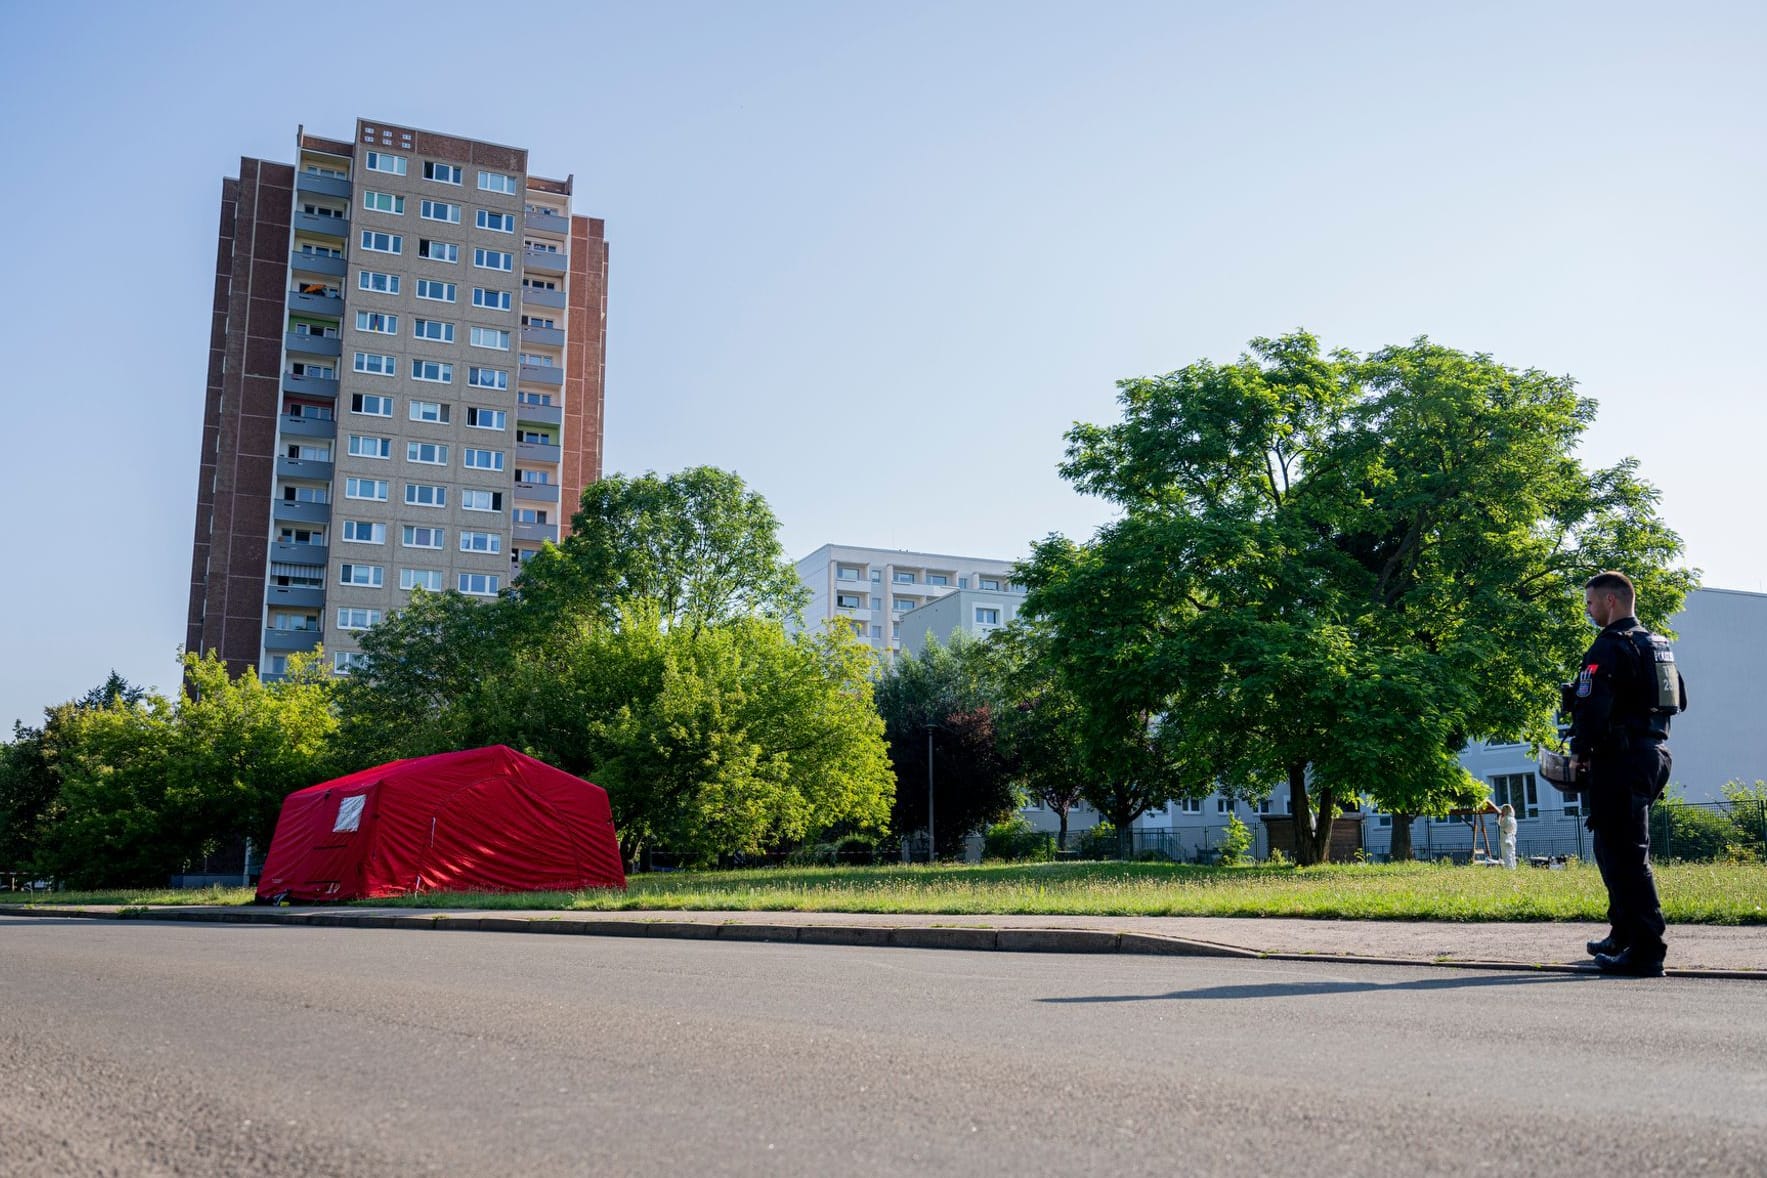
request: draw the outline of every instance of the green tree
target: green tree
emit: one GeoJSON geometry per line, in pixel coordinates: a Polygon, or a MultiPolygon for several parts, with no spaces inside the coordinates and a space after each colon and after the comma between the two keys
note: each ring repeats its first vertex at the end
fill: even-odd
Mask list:
{"type": "Polygon", "coordinates": [[[989,637],[986,648],[1005,691],[998,724],[1001,754],[1015,783],[1031,802],[1055,813],[1058,821],[1056,848],[1067,851],[1070,813],[1084,800],[1090,773],[1084,740],[1086,714],[1082,702],[1058,674],[1047,648],[1046,633],[1017,621],[989,637]]]}
{"type": "Polygon", "coordinates": [[[518,589],[529,605],[523,620],[544,627],[561,615],[613,621],[626,601],[655,600],[667,623],[699,625],[751,615],[786,620],[798,617],[808,596],[777,537],[778,521],[768,504],[735,474],[712,467],[696,467],[672,475],[610,476],[588,486],[563,544],[547,547],[526,565],[518,589]]]}
{"type": "Polygon", "coordinates": [[[1165,376],[1120,383],[1121,422],[1072,429],[1063,475],[1123,513],[1078,554],[1057,537],[1039,546],[1030,571],[1028,610],[1059,631],[1059,658],[1127,698],[1139,693],[1159,716],[1178,778],[1193,785],[1198,771],[1253,791],[1288,785],[1301,863],[1328,855],[1332,817],[1367,797],[1395,816],[1395,829],[1471,789],[1457,755],[1468,739],[1546,736],[1555,686],[1584,644],[1580,583],[1602,567],[1624,567],[1640,584],[1641,617],[1658,624],[1679,605],[1695,574],[1672,567],[1681,542],[1655,515],[1656,495],[1630,461],[1588,472],[1573,453],[1596,408],[1569,381],[1419,340],[1368,355],[1322,354],[1310,334],[1252,342],[1252,353],[1227,366],[1201,362],[1165,376]],[[1085,617],[1085,600],[1100,602],[1099,619],[1085,617]]]}
{"type": "Polygon", "coordinates": [[[898,656],[877,682],[876,699],[897,780],[892,825],[898,831],[925,830],[928,825],[928,772],[932,772],[932,823],[938,855],[948,858],[961,856],[967,838],[992,823],[1010,816],[1017,806],[1010,773],[999,748],[995,722],[1002,700],[1001,686],[983,646],[958,634],[949,646],[931,640],[921,653],[898,656]]]}

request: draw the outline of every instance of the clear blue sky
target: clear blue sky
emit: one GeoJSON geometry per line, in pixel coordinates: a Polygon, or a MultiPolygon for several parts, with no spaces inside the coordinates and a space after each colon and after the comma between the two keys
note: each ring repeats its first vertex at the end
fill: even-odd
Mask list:
{"type": "Polygon", "coordinates": [[[184,630],[219,184],[243,155],[290,161],[296,125],[347,138],[358,116],[523,145],[540,175],[576,174],[577,210],[606,218],[611,245],[606,450],[609,471],[733,468],[772,501],[794,557],[830,541],[1013,558],[1050,530],[1085,535],[1106,516],[1055,475],[1067,426],[1114,416],[1114,379],[1237,355],[1248,339],[1305,325],[1330,345],[1364,350],[1420,335],[1577,378],[1603,408],[1584,455],[1594,463],[1636,454],[1708,585],[1767,589],[1756,452],[1767,429],[1767,378],[1751,350],[1767,317],[1767,6],[1683,4],[471,4],[434,1],[313,10],[254,4],[8,4],[0,60],[5,144],[0,210],[9,229],[0,299],[9,362],[0,504],[10,545],[0,586],[0,724],[86,690],[112,669],[169,688],[184,630]]]}

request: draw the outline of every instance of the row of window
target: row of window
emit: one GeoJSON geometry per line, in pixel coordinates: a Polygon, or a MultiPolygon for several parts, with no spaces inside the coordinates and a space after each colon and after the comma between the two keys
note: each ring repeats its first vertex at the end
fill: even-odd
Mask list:
{"type": "MultiPolygon", "coordinates": [[[[398,336],[400,318],[397,314],[359,310],[356,313],[356,327],[360,332],[398,336]]],[[[414,338],[450,343],[456,341],[456,326],[453,322],[416,317],[412,323],[412,333],[414,338]]],[[[472,326],[469,330],[469,339],[472,346],[496,350],[509,351],[512,332],[506,329],[472,326]]]]}
{"type": "MultiPolygon", "coordinates": [[[[420,218],[451,224],[461,224],[463,210],[460,204],[424,199],[419,204],[420,218]]],[[[368,190],[363,191],[363,206],[366,210],[395,215],[404,215],[406,198],[401,195],[368,190]]],[[[475,223],[478,228],[494,232],[513,233],[516,227],[516,216],[510,213],[500,213],[480,208],[476,212],[475,223]]]]}
{"type": "MultiPolygon", "coordinates": [[[[359,271],[359,290],[396,295],[401,291],[401,275],[364,269],[359,271]]],[[[457,302],[457,284],[429,279],[417,279],[415,287],[416,298],[447,303],[457,302]]],[[[473,287],[471,301],[474,307],[495,310],[511,310],[513,304],[511,292],[491,288],[473,287]]]]}
{"type": "MultiPolygon", "coordinates": [[[[446,547],[446,528],[404,524],[401,528],[401,547],[439,550],[446,547]]],[[[379,521],[345,520],[340,534],[345,542],[380,545],[386,543],[387,525],[379,521]]],[[[462,552],[496,554],[502,551],[502,538],[500,533],[486,531],[462,530],[457,536],[458,550],[462,552]]]]}
{"type": "MultiPolygon", "coordinates": [[[[892,582],[896,584],[924,584],[935,587],[948,587],[951,583],[949,574],[925,573],[923,582],[914,572],[897,570],[892,573],[892,582]]],[[[1007,591],[1011,588],[1010,583],[998,577],[977,576],[975,587],[980,590],[1007,591]]],[[[859,581],[864,579],[861,568],[854,566],[837,565],[836,579],[842,581],[859,581]]],[[[873,583],[882,583],[882,569],[871,569],[869,573],[869,580],[873,583]]],[[[956,583],[959,588],[970,588],[970,576],[959,576],[956,583]]]]}
{"type": "MultiPolygon", "coordinates": [[[[393,439],[383,436],[350,434],[347,443],[347,451],[351,456],[387,460],[391,460],[393,439]]],[[[450,455],[450,446],[445,443],[407,441],[404,459],[408,462],[440,466],[447,466],[450,455]]],[[[471,447],[464,447],[462,453],[463,464],[466,468],[491,471],[503,471],[505,455],[503,451],[471,447]]]]}
{"type": "MultiPolygon", "coordinates": [[[[343,585],[376,588],[384,587],[384,566],[346,563],[340,565],[339,583],[343,585]]],[[[464,572],[457,574],[456,587],[460,593],[476,596],[495,596],[499,591],[501,578],[499,574],[464,572]]],[[[400,568],[400,589],[408,591],[420,588],[440,592],[443,583],[441,570],[400,568]]]]}
{"type": "MultiPolygon", "coordinates": [[[[387,418],[393,417],[395,397],[389,395],[355,393],[351,395],[351,414],[387,418]]],[[[449,424],[452,419],[452,404],[413,399],[408,403],[408,419],[414,421],[443,424],[449,424]]],[[[507,427],[507,410],[474,406],[466,406],[466,423],[469,427],[501,431],[507,427]]],[[[390,453],[384,454],[366,452],[359,456],[374,457],[390,457],[390,453]]],[[[365,450],[373,450],[370,439],[363,442],[365,450]]]]}
{"type": "MultiPolygon", "coordinates": [[[[451,362],[413,357],[410,362],[410,378],[417,381],[446,384],[454,382],[455,365],[451,362]]],[[[364,375],[397,376],[397,359],[393,355],[356,352],[353,357],[353,370],[364,375]]],[[[510,386],[510,371],[480,366],[468,366],[466,383],[471,387],[506,391],[510,386]]],[[[387,412],[379,415],[391,416],[390,407],[387,412]]],[[[359,400],[364,395],[356,395],[359,400]]]]}
{"type": "MultiPolygon", "coordinates": [[[[364,152],[365,170],[400,176],[408,175],[408,157],[381,151],[364,152]]],[[[494,171],[480,170],[476,173],[478,190],[509,194],[519,194],[522,188],[516,176],[494,171]]],[[[421,174],[425,180],[461,187],[463,181],[463,169],[459,166],[436,161],[423,161],[421,174]]]]}
{"type": "MultiPolygon", "coordinates": [[[[403,253],[404,235],[367,229],[361,231],[360,246],[364,251],[399,255],[403,253]]],[[[417,256],[430,260],[452,264],[458,262],[460,250],[459,244],[427,238],[418,238],[417,256]]],[[[513,270],[514,255],[510,252],[475,248],[473,252],[473,264],[476,268],[509,272],[513,270]]]]}
{"type": "MultiPolygon", "coordinates": [[[[350,476],[345,478],[345,499],[387,503],[390,493],[390,480],[350,476]]],[[[403,489],[403,502],[408,506],[446,508],[449,488],[441,485],[406,482],[403,489]]],[[[472,488],[454,488],[459,492],[461,509],[472,511],[502,511],[502,492],[472,488]]],[[[345,521],[344,536],[346,540],[353,539],[350,524],[358,521],[345,521]]],[[[322,493],[325,488],[314,488],[322,493]]]]}

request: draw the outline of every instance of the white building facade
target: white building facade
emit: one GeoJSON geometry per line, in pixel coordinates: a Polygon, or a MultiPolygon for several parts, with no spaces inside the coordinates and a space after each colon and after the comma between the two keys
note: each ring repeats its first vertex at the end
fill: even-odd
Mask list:
{"type": "MultiPolygon", "coordinates": [[[[995,605],[972,599],[969,608],[985,619],[989,608],[999,610],[1000,618],[989,626],[1004,624],[1007,612],[995,599],[1012,600],[1014,612],[1023,592],[1011,583],[1012,561],[853,546],[826,544],[796,562],[797,573],[811,595],[804,617],[806,628],[818,629],[829,619],[841,619],[885,661],[902,649],[908,614],[966,592],[975,592],[995,605]]],[[[914,629],[924,637],[931,627],[929,619],[942,614],[928,615],[914,629]]],[[[971,632],[983,623],[971,622],[971,632]]]]}

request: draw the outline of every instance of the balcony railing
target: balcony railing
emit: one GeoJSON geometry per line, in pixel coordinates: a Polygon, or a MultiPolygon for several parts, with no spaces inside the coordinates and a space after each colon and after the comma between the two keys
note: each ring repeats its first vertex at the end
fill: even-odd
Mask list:
{"type": "Polygon", "coordinates": [[[290,331],[285,333],[285,347],[290,352],[331,357],[341,357],[341,338],[299,333],[290,331]]]}
{"type": "Polygon", "coordinates": [[[296,249],[291,252],[290,266],[295,272],[331,277],[342,277],[346,272],[346,262],[343,257],[309,253],[296,249]]]}
{"type": "Polygon", "coordinates": [[[336,421],[284,414],[279,417],[280,434],[285,437],[336,439],[336,421]]]}
{"type": "Polygon", "coordinates": [[[540,405],[518,402],[514,414],[515,419],[520,422],[541,423],[557,426],[562,424],[562,405],[540,405]]]}
{"type": "Polygon", "coordinates": [[[514,498],[524,500],[549,503],[557,503],[560,499],[560,488],[558,484],[524,483],[519,482],[514,485],[514,498]]]}
{"type": "Polygon", "coordinates": [[[520,383],[557,388],[562,387],[564,369],[560,366],[533,365],[524,363],[520,365],[520,383]]]}
{"type": "Polygon", "coordinates": [[[566,308],[566,298],[564,290],[549,290],[524,286],[521,290],[522,304],[559,309],[566,308]]]}
{"type": "Polygon", "coordinates": [[[323,544],[286,542],[272,542],[271,561],[276,563],[316,566],[322,570],[328,560],[329,548],[323,544]]]}
{"type": "Polygon", "coordinates": [[[544,541],[558,542],[558,525],[549,523],[514,523],[513,528],[513,537],[515,541],[536,543],[544,541]]]}
{"type": "Polygon", "coordinates": [[[309,459],[297,459],[279,455],[276,460],[276,473],[279,477],[330,483],[334,468],[332,462],[309,459]]]}
{"type": "Polygon", "coordinates": [[[570,222],[568,217],[549,212],[537,212],[529,211],[524,214],[524,225],[527,230],[560,235],[569,237],[570,222]]]}
{"type": "Polygon", "coordinates": [[[554,347],[562,347],[566,343],[563,329],[532,326],[523,326],[521,330],[521,343],[526,344],[554,347]]]}
{"type": "Polygon", "coordinates": [[[561,458],[561,446],[554,444],[518,442],[516,446],[516,458],[518,463],[525,466],[530,463],[544,463],[557,464],[561,458]]]}
{"type": "Polygon", "coordinates": [[[300,608],[310,609],[323,607],[325,603],[325,594],[322,587],[286,587],[271,585],[266,588],[266,604],[271,607],[300,608]]]}
{"type": "Polygon", "coordinates": [[[523,265],[525,270],[547,273],[562,274],[568,270],[569,255],[565,252],[523,249],[523,265]]]}
{"type": "Polygon", "coordinates": [[[296,177],[296,192],[306,194],[328,196],[348,200],[351,196],[352,188],[350,180],[344,178],[327,176],[297,170],[296,177]]]}
{"type": "Polygon", "coordinates": [[[272,518],[277,521],[290,522],[328,523],[331,517],[331,505],[327,503],[319,503],[278,499],[273,502],[272,518]]]}
{"type": "Polygon", "coordinates": [[[266,628],[264,646],[267,651],[284,652],[304,652],[313,650],[319,646],[322,639],[321,631],[317,628],[306,630],[266,628]]]}
{"type": "Polygon", "coordinates": [[[287,301],[288,310],[297,314],[325,316],[335,318],[341,317],[343,309],[343,299],[337,295],[291,291],[287,301]]]}
{"type": "Polygon", "coordinates": [[[292,226],[295,231],[346,239],[349,233],[350,219],[346,216],[327,216],[295,211],[292,215],[292,226]]]}
{"type": "Polygon", "coordinates": [[[291,372],[284,372],[282,379],[282,387],[285,392],[334,400],[338,397],[339,383],[338,378],[306,375],[297,375],[291,372]]]}

